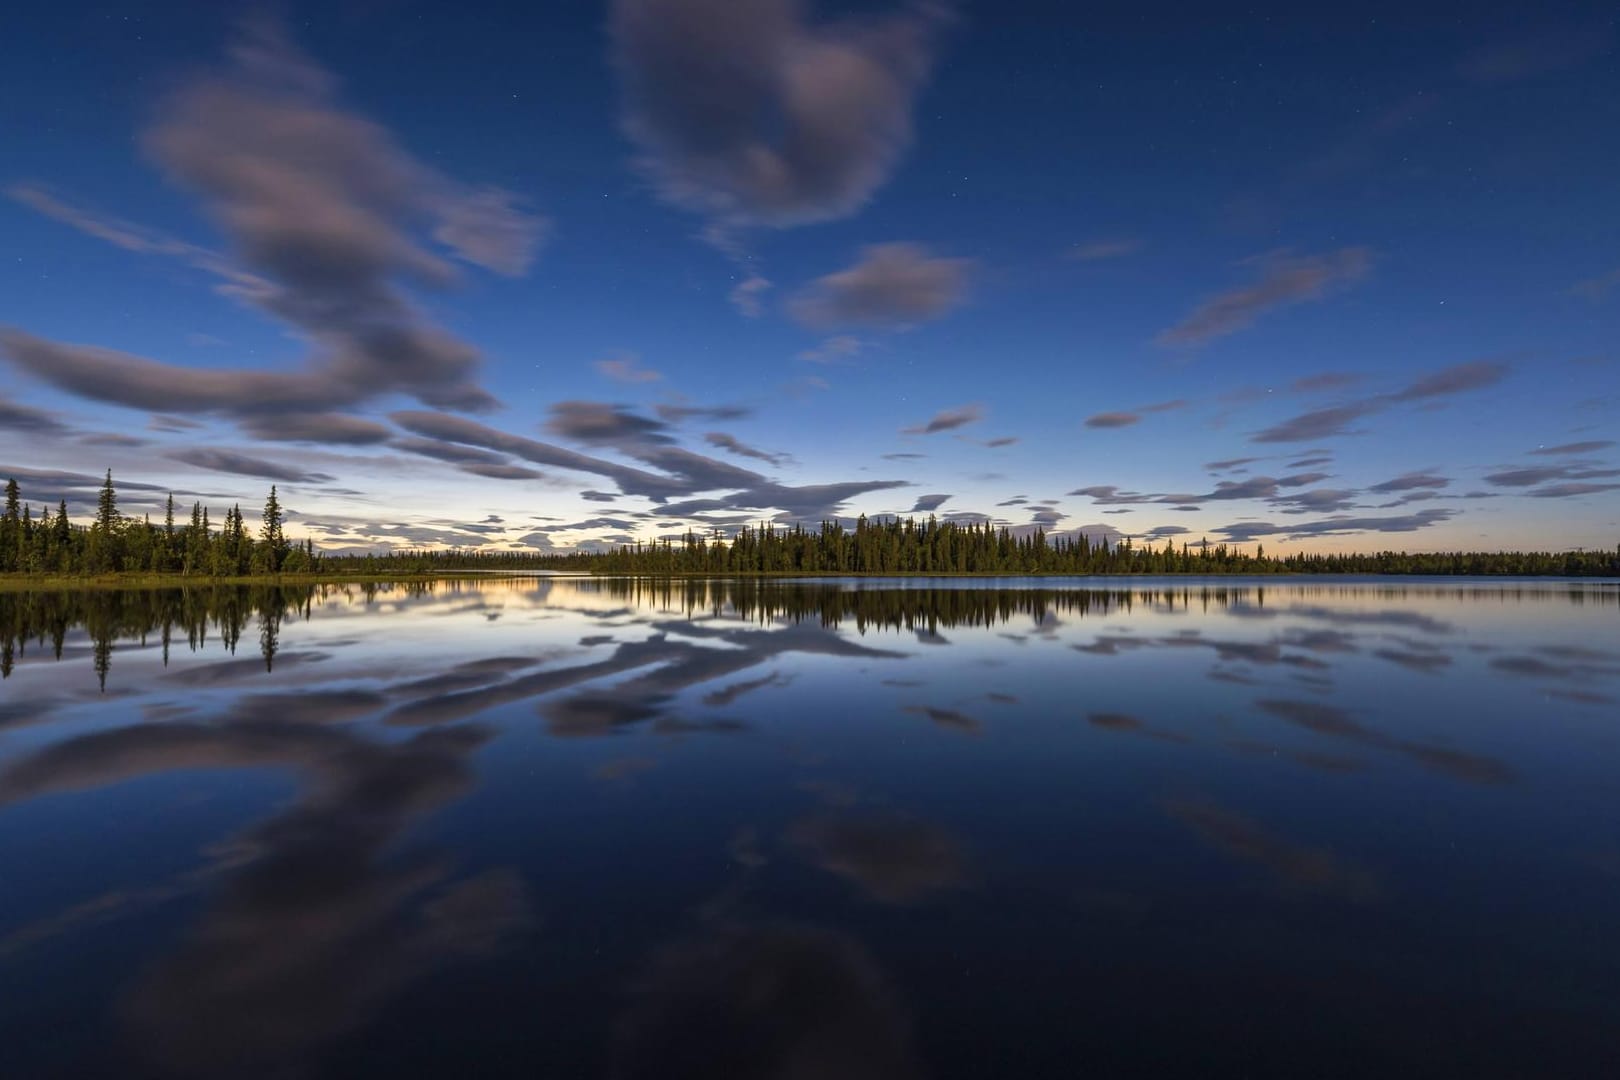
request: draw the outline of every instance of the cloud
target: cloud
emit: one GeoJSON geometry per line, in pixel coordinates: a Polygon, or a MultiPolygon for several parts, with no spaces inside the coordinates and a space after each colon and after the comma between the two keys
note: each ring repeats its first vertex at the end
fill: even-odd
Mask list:
{"type": "Polygon", "coordinates": [[[813,349],[803,351],[798,354],[798,359],[810,362],[831,364],[851,360],[865,348],[865,342],[858,338],[850,335],[837,335],[827,339],[813,349]]]}
{"type": "Polygon", "coordinates": [[[294,441],[348,445],[368,445],[387,441],[394,433],[385,425],[357,417],[333,413],[285,414],[243,417],[240,424],[244,431],[256,438],[268,441],[294,441]]]}
{"type": "Polygon", "coordinates": [[[756,272],[749,271],[744,278],[728,292],[728,300],[744,317],[757,318],[763,314],[763,306],[760,296],[772,287],[772,282],[756,272]]]}
{"type": "Polygon", "coordinates": [[[205,423],[185,417],[153,414],[147,424],[148,430],[170,433],[181,433],[194,430],[199,430],[207,426],[205,423]]]}
{"type": "Polygon", "coordinates": [[[744,419],[752,415],[753,410],[746,406],[738,405],[698,406],[683,404],[660,403],[654,406],[654,410],[661,419],[672,424],[695,418],[713,421],[726,421],[744,419]]]}
{"type": "Polygon", "coordinates": [[[739,456],[764,461],[774,466],[779,466],[789,460],[788,455],[770,453],[742,443],[730,435],[717,432],[706,433],[704,439],[708,444],[728,451],[739,456]]]}
{"type": "Polygon", "coordinates": [[[831,384],[825,379],[818,376],[807,376],[796,377],[783,386],[783,393],[794,400],[805,401],[813,392],[826,391],[831,388],[831,384]]]}
{"type": "Polygon", "coordinates": [[[1494,361],[1473,361],[1452,366],[1418,380],[1387,399],[1394,402],[1406,402],[1422,400],[1491,387],[1500,382],[1509,371],[1508,365],[1494,361]]]}
{"type": "Polygon", "coordinates": [[[902,435],[929,435],[960,428],[979,421],[983,416],[982,407],[976,404],[970,404],[958,408],[942,410],[924,423],[902,429],[902,435]]]}
{"type": "Polygon", "coordinates": [[[1287,513],[1303,513],[1310,512],[1319,513],[1343,511],[1353,508],[1353,501],[1359,492],[1353,490],[1331,489],[1316,489],[1289,495],[1282,495],[1266,500],[1273,505],[1292,507],[1287,513]]]}
{"type": "Polygon", "coordinates": [[[330,483],[334,478],[326,474],[309,472],[230,450],[203,448],[194,448],[170,452],[166,456],[171,460],[214,471],[291,483],[330,483]]]}
{"type": "Polygon", "coordinates": [[[1386,406],[1381,402],[1369,400],[1315,410],[1297,416],[1256,433],[1249,440],[1255,443],[1278,443],[1316,441],[1323,438],[1357,433],[1349,426],[1356,421],[1382,411],[1386,406]]]}
{"type": "Polygon", "coordinates": [[[883,459],[894,461],[913,461],[926,459],[927,455],[922,453],[899,452],[881,455],[883,459]]]}
{"type": "Polygon", "coordinates": [[[1485,475],[1485,481],[1493,486],[1506,487],[1527,487],[1553,480],[1580,480],[1603,479],[1620,475],[1620,469],[1594,468],[1576,463],[1571,465],[1539,466],[1501,471],[1485,475]]]}
{"type": "Polygon", "coordinates": [[[221,279],[220,291],[289,324],[313,349],[303,371],[201,371],[87,346],[58,345],[12,330],[0,342],[13,363],[55,386],[93,399],[135,407],[239,415],[308,409],[325,412],[398,391],[440,408],[486,409],[495,401],[475,383],[478,350],[424,320],[399,287],[401,282],[440,287],[458,279],[456,268],[412,234],[421,221],[452,258],[500,273],[520,273],[528,264],[547,223],[520,210],[508,193],[460,185],[403,152],[382,128],[334,103],[334,79],[293,47],[273,22],[246,25],[224,71],[189,81],[164,100],[140,142],[148,155],[176,185],[199,196],[233,248],[230,257],[38,198],[22,196],[37,209],[128,250],[177,257],[221,279]]]}
{"type": "Polygon", "coordinates": [[[1280,535],[1293,539],[1364,532],[1399,533],[1417,531],[1449,520],[1456,512],[1449,510],[1428,510],[1404,516],[1358,518],[1343,516],[1308,522],[1295,522],[1278,524],[1266,522],[1240,522],[1210,530],[1234,541],[1241,542],[1267,536],[1280,535]]]}
{"type": "Polygon", "coordinates": [[[982,445],[988,448],[1001,448],[1017,444],[1020,440],[1019,437],[1004,436],[990,439],[983,442],[982,445]]]}
{"type": "Polygon", "coordinates": [[[1620,490],[1620,484],[1567,483],[1554,485],[1527,492],[1529,496],[1541,498],[1565,498],[1582,496],[1616,490],[1620,490]]]}
{"type": "Polygon", "coordinates": [[[909,513],[930,513],[939,509],[942,504],[949,500],[952,496],[948,494],[932,494],[919,496],[909,513]]]}
{"type": "Polygon", "coordinates": [[[853,266],[817,279],[788,301],[788,312],[803,325],[823,329],[844,326],[862,326],[897,329],[940,317],[960,303],[965,296],[972,260],[933,256],[925,246],[907,243],[887,243],[864,246],[859,260],[853,266]]]}
{"type": "Polygon", "coordinates": [[[1156,339],[1160,345],[1196,346],[1248,327],[1262,315],[1277,308],[1320,299],[1363,278],[1371,267],[1372,255],[1367,248],[1349,247],[1322,255],[1298,257],[1286,254],[1272,254],[1249,262],[1260,267],[1260,279],[1250,285],[1214,295],[1198,306],[1183,321],[1162,332],[1156,339]]]}
{"type": "Polygon", "coordinates": [[[65,433],[69,428],[51,414],[39,409],[17,403],[0,395],[0,431],[23,432],[34,434],[54,434],[65,433]]]}
{"type": "Polygon", "coordinates": [[[1420,471],[1404,474],[1382,483],[1371,485],[1369,490],[1384,493],[1402,492],[1417,489],[1436,489],[1450,486],[1450,479],[1430,472],[1420,471]]]}
{"type": "Polygon", "coordinates": [[[846,217],[858,210],[887,179],[912,140],[911,110],[932,66],[936,34],[946,17],[943,4],[910,3],[891,14],[812,23],[801,0],[757,0],[741,6],[729,0],[614,0],[609,20],[613,61],[623,92],[623,126],[639,152],[638,162],[666,201],[724,224],[782,227],[846,217]]]}
{"type": "Polygon", "coordinates": [[[1610,448],[1616,445],[1615,440],[1590,440],[1546,447],[1541,447],[1528,452],[1532,455],[1539,456],[1553,456],[1576,455],[1591,453],[1610,448]]]}
{"type": "Polygon", "coordinates": [[[544,426],[547,432],[573,441],[596,445],[622,447],[628,444],[659,443],[673,443],[666,424],[628,411],[627,406],[569,399],[550,406],[550,417],[544,426]]]}
{"type": "Polygon", "coordinates": [[[1125,238],[1123,239],[1106,240],[1074,245],[1065,253],[1064,258],[1072,261],[1089,262],[1109,260],[1131,255],[1142,248],[1140,240],[1125,238]]]}
{"type": "Polygon", "coordinates": [[[638,384],[661,381],[664,377],[661,373],[642,367],[638,357],[628,355],[621,357],[609,358],[596,361],[593,365],[598,372],[612,381],[624,384],[638,384]]]}
{"type": "Polygon", "coordinates": [[[131,448],[148,445],[149,440],[127,435],[108,433],[92,433],[79,436],[79,442],[85,445],[96,446],[131,448]]]}
{"type": "Polygon", "coordinates": [[[1475,361],[1455,365],[1419,379],[1398,391],[1330,407],[1310,411],[1281,422],[1252,435],[1249,441],[1256,443],[1279,443],[1313,441],[1332,436],[1356,434],[1350,425],[1361,419],[1380,413],[1398,404],[1429,400],[1490,387],[1500,382],[1510,370],[1506,364],[1494,361],[1475,361]]]}
{"type": "Polygon", "coordinates": [[[430,211],[440,218],[432,236],[464,261],[507,277],[519,277],[526,273],[551,227],[549,220],[532,215],[522,204],[520,197],[498,188],[483,187],[475,189],[444,191],[429,197],[430,211]]]}
{"type": "Polygon", "coordinates": [[[1066,496],[1086,496],[1093,499],[1094,504],[1107,505],[1120,505],[1153,502],[1158,496],[1132,491],[1124,491],[1114,485],[1095,485],[1066,492],[1066,496]]]}
{"type": "Polygon", "coordinates": [[[535,480],[545,478],[545,474],[537,470],[511,464],[491,463],[465,463],[458,466],[460,470],[469,474],[492,479],[507,480],[535,480]]]}
{"type": "Polygon", "coordinates": [[[509,461],[504,455],[492,451],[436,439],[411,437],[396,439],[390,444],[398,449],[458,465],[469,464],[500,465],[509,461]]]}
{"type": "Polygon", "coordinates": [[[1142,415],[1176,410],[1187,407],[1188,402],[1182,399],[1177,399],[1139,407],[1133,410],[1097,413],[1087,418],[1084,422],[1086,427],[1097,429],[1107,429],[1120,428],[1134,425],[1142,419],[1142,415]]]}
{"type": "Polygon", "coordinates": [[[843,503],[857,495],[904,486],[905,481],[866,481],[792,486],[777,484],[760,474],[672,446],[654,421],[626,416],[617,407],[584,402],[561,413],[562,427],[636,458],[662,472],[636,468],[495,429],[466,418],[443,413],[412,411],[393,412],[390,417],[399,427],[425,438],[460,443],[511,455],[538,464],[612,479],[624,494],[643,496],[663,505],[657,513],[665,517],[689,517],[707,512],[775,509],[797,519],[812,520],[832,516],[843,503]],[[668,503],[672,499],[709,491],[728,491],[724,497],[668,503]]]}
{"type": "Polygon", "coordinates": [[[1209,472],[1220,472],[1227,471],[1265,459],[1258,457],[1240,457],[1238,458],[1220,460],[1205,463],[1203,467],[1209,472]]]}

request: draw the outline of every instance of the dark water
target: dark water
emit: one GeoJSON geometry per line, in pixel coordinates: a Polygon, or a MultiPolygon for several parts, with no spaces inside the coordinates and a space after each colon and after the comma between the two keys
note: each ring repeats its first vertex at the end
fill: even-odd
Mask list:
{"type": "Polygon", "coordinates": [[[1044,582],[654,583],[563,579],[439,583],[433,587],[0,594],[0,1076],[618,1077],[1607,1076],[1620,1074],[1620,591],[1602,582],[1044,582]]]}

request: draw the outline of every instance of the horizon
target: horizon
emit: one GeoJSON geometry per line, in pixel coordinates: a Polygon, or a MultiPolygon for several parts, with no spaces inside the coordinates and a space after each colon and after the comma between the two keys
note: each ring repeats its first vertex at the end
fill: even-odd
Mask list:
{"type": "Polygon", "coordinates": [[[1613,206],[1616,19],[1577,5],[1471,7],[1464,19],[1394,8],[1331,14],[1280,7],[1236,24],[1202,11],[1153,27],[1119,4],[1086,12],[1029,2],[1010,16],[972,3],[616,0],[471,18],[411,3],[349,12],[290,2],[280,20],[173,2],[119,19],[45,8],[19,13],[1,107],[12,151],[0,173],[0,221],[14,258],[0,261],[0,479],[16,477],[25,502],[89,517],[108,468],[125,514],[161,517],[165,497],[256,514],[271,483],[280,487],[289,536],[328,552],[460,548],[559,554],[742,527],[911,516],[1098,539],[1299,553],[1613,550],[1620,538],[1620,237],[1613,206]]]}

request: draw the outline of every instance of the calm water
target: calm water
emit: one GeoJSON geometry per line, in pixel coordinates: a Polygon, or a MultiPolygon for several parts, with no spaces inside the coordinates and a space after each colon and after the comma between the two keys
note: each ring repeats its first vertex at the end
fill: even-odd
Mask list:
{"type": "Polygon", "coordinates": [[[1602,1076],[1620,1073],[1620,587],[1597,582],[879,581],[751,584],[507,579],[407,587],[0,595],[0,1075],[38,1076],[941,1078],[1129,1076],[1602,1076]]]}

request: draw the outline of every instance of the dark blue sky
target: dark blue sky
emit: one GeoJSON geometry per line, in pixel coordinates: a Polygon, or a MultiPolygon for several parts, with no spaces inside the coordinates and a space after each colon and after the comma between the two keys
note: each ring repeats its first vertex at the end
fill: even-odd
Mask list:
{"type": "Polygon", "coordinates": [[[559,545],[766,519],[928,510],[1023,525],[1337,549],[1612,545],[1620,533],[1620,213],[1620,91],[1615,14],[1599,4],[1287,9],[1009,3],[793,3],[788,0],[573,0],[514,9],[410,3],[290,4],[243,23],[219,4],[36,5],[10,16],[1,82],[0,463],[34,499],[83,501],[105,467],[129,481],[254,503],[278,479],[302,529],[332,547],[417,542],[559,545]]]}

